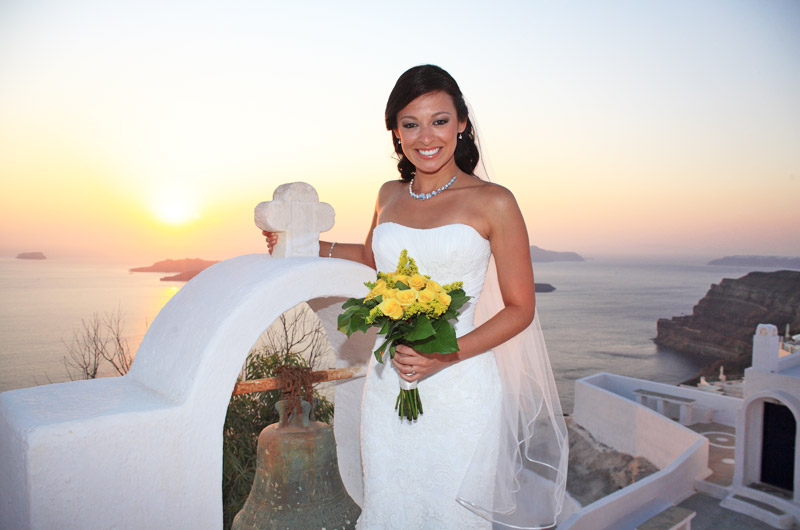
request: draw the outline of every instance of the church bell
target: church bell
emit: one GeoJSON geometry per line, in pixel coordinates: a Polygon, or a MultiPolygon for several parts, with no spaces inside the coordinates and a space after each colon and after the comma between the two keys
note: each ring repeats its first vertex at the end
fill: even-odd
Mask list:
{"type": "Polygon", "coordinates": [[[328,530],[353,529],[361,510],[346,492],[339,473],[333,429],[329,425],[309,419],[311,406],[307,401],[301,401],[302,410],[299,415],[287,399],[276,403],[280,421],[263,429],[259,436],[257,448],[257,464],[254,482],[245,505],[235,518],[232,526],[232,530],[271,530],[324,528],[328,530]]]}

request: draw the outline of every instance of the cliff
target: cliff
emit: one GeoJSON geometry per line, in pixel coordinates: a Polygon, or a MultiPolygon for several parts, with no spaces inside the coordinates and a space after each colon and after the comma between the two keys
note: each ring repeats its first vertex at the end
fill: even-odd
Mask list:
{"type": "Polygon", "coordinates": [[[714,284],[694,308],[691,315],[658,320],[655,343],[678,351],[693,354],[708,360],[727,362],[726,367],[739,372],[751,364],[752,337],[759,322],[775,324],[782,333],[789,322],[793,333],[800,331],[800,271],[783,270],[774,272],[752,272],[738,279],[723,279],[719,285],[714,284]]]}
{"type": "Polygon", "coordinates": [[[535,262],[579,261],[580,262],[585,261],[580,255],[574,252],[567,252],[553,251],[540,248],[536,246],[531,246],[530,249],[531,259],[535,262]]]}
{"type": "Polygon", "coordinates": [[[707,265],[749,266],[747,267],[770,267],[792,269],[800,269],[800,257],[770,256],[742,255],[736,255],[732,256],[728,256],[710,261],[707,265]]]}

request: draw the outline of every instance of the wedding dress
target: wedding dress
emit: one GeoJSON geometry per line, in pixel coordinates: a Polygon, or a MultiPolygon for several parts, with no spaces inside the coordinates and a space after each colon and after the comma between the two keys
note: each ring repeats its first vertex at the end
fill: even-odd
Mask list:
{"type": "MultiPolygon", "coordinates": [[[[499,432],[502,389],[494,354],[490,351],[455,364],[420,381],[418,387],[424,411],[414,423],[400,419],[394,408],[400,381],[396,370],[388,358],[382,365],[372,357],[364,391],[361,422],[361,436],[364,473],[364,501],[357,529],[490,529],[490,522],[461,505],[456,499],[483,432],[499,432]]],[[[442,285],[463,280],[463,288],[471,300],[463,307],[455,327],[458,337],[472,330],[475,306],[482,289],[491,255],[489,242],[467,224],[450,224],[430,229],[417,229],[393,223],[383,223],[374,228],[373,248],[377,271],[394,271],[403,248],[415,260],[420,271],[442,285]]],[[[494,467],[489,464],[482,469],[486,497],[492,498],[494,467]]]]}
{"type": "MultiPolygon", "coordinates": [[[[418,386],[424,412],[415,422],[401,421],[394,409],[400,379],[389,359],[384,365],[371,358],[360,415],[363,492],[362,512],[357,529],[553,529],[561,512],[565,495],[568,458],[567,432],[537,312],[530,325],[509,340],[487,352],[458,363],[420,381],[418,386]]],[[[401,251],[406,248],[422,272],[441,284],[462,280],[467,295],[473,297],[463,308],[455,329],[458,337],[493,318],[504,306],[496,269],[489,242],[467,224],[452,224],[420,230],[395,223],[382,223],[374,228],[372,244],[377,271],[394,272],[401,251]]],[[[486,155],[482,146],[474,110],[467,104],[480,159],[472,174],[491,183],[486,155]]]]}

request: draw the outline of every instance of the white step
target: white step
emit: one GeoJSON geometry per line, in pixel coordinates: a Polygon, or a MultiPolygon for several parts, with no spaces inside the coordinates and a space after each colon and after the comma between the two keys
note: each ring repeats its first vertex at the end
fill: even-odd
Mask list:
{"type": "Polygon", "coordinates": [[[731,492],[730,488],[725,486],[702,480],[695,480],[694,486],[696,491],[709,495],[719,500],[725,499],[731,492]]]}
{"type": "Polygon", "coordinates": [[[742,494],[732,494],[725,498],[720,504],[722,507],[730,509],[762,521],[777,528],[787,530],[792,528],[794,520],[792,515],[763,501],[752,498],[742,494]]]}

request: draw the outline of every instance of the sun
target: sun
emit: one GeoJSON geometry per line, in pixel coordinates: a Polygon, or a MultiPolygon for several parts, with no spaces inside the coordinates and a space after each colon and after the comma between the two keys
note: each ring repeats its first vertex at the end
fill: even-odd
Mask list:
{"type": "Polygon", "coordinates": [[[156,217],[162,222],[169,225],[179,225],[184,224],[200,217],[196,209],[187,198],[178,196],[171,196],[169,197],[163,197],[156,201],[153,208],[156,217]]]}

